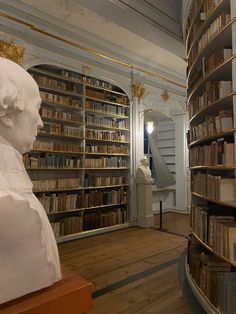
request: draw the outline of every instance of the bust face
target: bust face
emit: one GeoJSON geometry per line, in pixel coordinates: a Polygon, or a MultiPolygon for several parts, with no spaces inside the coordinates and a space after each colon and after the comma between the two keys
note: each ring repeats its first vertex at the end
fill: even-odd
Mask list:
{"type": "Polygon", "coordinates": [[[13,116],[14,128],[15,135],[12,139],[11,144],[22,154],[32,149],[33,143],[35,141],[37,134],[37,130],[43,126],[43,124],[39,112],[40,107],[41,103],[41,100],[38,88],[36,84],[33,79],[29,78],[27,85],[27,93],[25,93],[23,101],[25,102],[25,107],[22,112],[18,112],[13,116]]]}
{"type": "Polygon", "coordinates": [[[0,88],[1,92],[0,96],[2,96],[0,106],[4,114],[0,115],[0,135],[20,153],[22,154],[32,149],[33,143],[36,137],[38,128],[42,127],[43,125],[39,112],[39,110],[41,103],[41,99],[38,87],[34,80],[23,68],[11,61],[0,57],[0,88]]]}

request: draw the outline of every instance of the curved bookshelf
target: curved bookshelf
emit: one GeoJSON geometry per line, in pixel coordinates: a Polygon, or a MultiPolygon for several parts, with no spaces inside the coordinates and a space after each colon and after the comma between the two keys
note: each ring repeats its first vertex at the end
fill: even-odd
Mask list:
{"type": "Polygon", "coordinates": [[[72,210],[62,211],[54,212],[50,212],[48,213],[49,215],[62,214],[81,211],[85,212],[84,211],[97,209],[111,207],[123,206],[129,204],[126,202],[124,203],[120,203],[110,204],[95,206],[80,208],[72,210]]]}
{"type": "Polygon", "coordinates": [[[84,111],[94,113],[104,116],[112,117],[120,119],[129,119],[129,116],[118,115],[103,111],[88,109],[87,109],[84,111]]]}
{"type": "Polygon", "coordinates": [[[94,187],[96,186],[85,187],[82,189],[87,190],[99,189],[112,188],[125,187],[129,185],[127,184],[122,184],[118,185],[112,185],[104,186],[100,186],[94,187]]]}
{"type": "Polygon", "coordinates": [[[205,117],[206,114],[211,113],[218,112],[221,108],[224,109],[225,109],[225,107],[228,103],[232,103],[233,99],[233,95],[234,97],[236,94],[236,90],[228,95],[219,99],[214,102],[203,108],[199,111],[193,115],[189,121],[190,124],[197,119],[202,116],[205,117]]]}
{"type": "Polygon", "coordinates": [[[79,126],[84,125],[84,123],[83,122],[79,122],[71,120],[66,120],[54,118],[43,116],[41,116],[42,120],[45,121],[60,122],[58,123],[62,122],[61,123],[70,125],[79,126]]]}
{"type": "Polygon", "coordinates": [[[192,192],[192,195],[205,200],[216,204],[225,206],[229,207],[236,208],[236,202],[224,202],[208,198],[195,192],[192,192]]]}
{"type": "Polygon", "coordinates": [[[115,105],[118,106],[128,108],[130,107],[124,104],[113,102],[99,98],[91,97],[93,96],[87,96],[86,94],[85,98],[91,100],[102,103],[115,105]]]}
{"type": "Polygon", "coordinates": [[[55,188],[56,189],[48,189],[34,190],[33,188],[33,193],[51,193],[58,192],[73,191],[81,190],[84,188],[80,187],[75,187],[77,188],[65,188],[61,189],[63,188],[59,189],[55,188]]]}
{"type": "Polygon", "coordinates": [[[236,170],[236,166],[225,166],[219,165],[217,166],[192,166],[188,168],[191,170],[202,170],[200,169],[205,170],[227,170],[231,171],[232,170],[236,170]]]}
{"type": "Polygon", "coordinates": [[[65,138],[75,140],[83,140],[84,138],[85,137],[73,136],[66,135],[60,134],[58,134],[39,132],[37,136],[40,137],[50,137],[61,138],[65,138]]]}
{"type": "MultiPolygon", "coordinates": [[[[211,12],[209,16],[207,18],[201,25],[198,29],[195,34],[194,39],[191,44],[187,52],[187,56],[188,58],[190,54],[193,47],[199,39],[207,29],[210,25],[223,9],[227,7],[225,0],[221,0],[214,8],[211,12]]],[[[204,1],[203,2],[204,4],[204,1]]]]}
{"type": "Polygon", "coordinates": [[[89,167],[83,169],[90,170],[128,170],[131,168],[125,167],[113,167],[101,168],[103,167],[99,168],[87,168],[89,167]]]}
{"type": "Polygon", "coordinates": [[[94,153],[86,152],[85,155],[92,155],[97,156],[95,155],[100,156],[125,156],[127,157],[131,156],[129,154],[125,154],[124,152],[124,154],[120,153],[94,153]]]}
{"type": "Polygon", "coordinates": [[[189,37],[190,33],[195,22],[197,16],[198,16],[203,5],[205,0],[201,0],[201,1],[197,9],[196,9],[192,18],[192,21],[189,27],[185,42],[186,42],[186,46],[188,45],[189,37]]]}
{"type": "Polygon", "coordinates": [[[189,284],[192,291],[199,302],[205,310],[207,313],[212,314],[220,314],[220,313],[214,305],[209,301],[201,290],[195,282],[190,273],[188,264],[187,263],[187,257],[185,260],[185,268],[186,278],[189,284]]]}
{"type": "Polygon", "coordinates": [[[50,87],[41,85],[39,85],[40,90],[44,90],[45,92],[45,90],[50,92],[54,92],[65,95],[79,98],[83,97],[83,95],[78,93],[75,93],[60,89],[50,87]]]}
{"type": "Polygon", "coordinates": [[[205,143],[218,138],[231,135],[235,133],[233,132],[236,132],[236,128],[222,132],[214,134],[214,135],[199,139],[192,142],[187,146],[190,147],[191,147],[195,145],[205,143]]]}
{"type": "Polygon", "coordinates": [[[104,126],[93,124],[88,124],[87,123],[86,128],[96,128],[107,129],[111,130],[124,131],[128,131],[129,133],[129,129],[127,128],[118,128],[114,127],[104,126]]]}
{"type": "Polygon", "coordinates": [[[216,252],[210,247],[199,238],[193,230],[192,232],[191,232],[197,241],[203,246],[210,252],[214,255],[231,264],[234,266],[236,266],[236,261],[232,261],[225,257],[221,255],[216,252]]]}
{"type": "Polygon", "coordinates": [[[52,78],[56,78],[62,81],[64,81],[70,83],[72,82],[76,84],[81,84],[82,86],[83,82],[81,80],[73,78],[69,78],[61,74],[62,75],[54,73],[53,73],[49,71],[41,69],[34,67],[35,68],[30,68],[29,71],[31,73],[41,74],[52,78]]]}
{"type": "Polygon", "coordinates": [[[84,170],[84,168],[76,168],[62,167],[64,168],[57,167],[59,168],[54,167],[50,167],[46,168],[46,167],[39,168],[35,168],[27,167],[28,168],[24,168],[28,171],[28,170],[30,171],[34,170],[47,171],[65,171],[69,170],[69,171],[73,170],[75,171],[84,170]]]}
{"type": "Polygon", "coordinates": [[[70,155],[68,154],[77,155],[84,155],[84,152],[76,152],[64,151],[48,150],[46,150],[34,149],[29,152],[31,153],[38,153],[43,152],[48,153],[61,154],[65,154],[68,155],[66,154],[70,155]]]}
{"type": "Polygon", "coordinates": [[[87,87],[90,87],[97,90],[100,90],[115,94],[122,96],[128,96],[124,93],[119,92],[109,89],[105,88],[90,84],[85,83],[86,88],[87,87]]]}
{"type": "Polygon", "coordinates": [[[101,139],[93,138],[85,138],[87,142],[88,141],[95,141],[104,142],[119,143],[128,144],[131,142],[126,141],[112,140],[101,139]]]}
{"type": "Polygon", "coordinates": [[[210,54],[214,52],[219,46],[221,44],[222,38],[223,37],[227,39],[227,40],[224,41],[225,45],[226,46],[230,45],[231,41],[232,32],[232,28],[231,26],[235,21],[236,19],[233,19],[216,34],[208,43],[203,49],[198,52],[187,74],[187,79],[189,79],[192,73],[201,60],[200,59],[203,55],[206,56],[210,56],[210,54]]]}
{"type": "Polygon", "coordinates": [[[196,84],[190,92],[189,96],[187,100],[188,104],[192,96],[197,92],[195,91],[199,91],[200,87],[209,79],[214,80],[220,79],[220,77],[224,76],[225,80],[229,80],[229,79],[232,75],[232,60],[236,58],[236,54],[234,55],[223,63],[204,76],[202,80],[196,84]]]}
{"type": "MultiPolygon", "coordinates": [[[[193,292],[207,313],[218,313],[227,311],[229,290],[225,290],[234,279],[236,263],[232,254],[236,229],[235,217],[236,203],[236,161],[234,157],[236,128],[234,119],[236,107],[235,73],[234,69],[236,56],[234,29],[236,20],[236,8],[233,0],[199,1],[202,8],[196,8],[196,2],[192,0],[191,2],[196,15],[191,32],[186,40],[188,62],[187,77],[189,89],[188,88],[187,104],[190,109],[190,126],[189,137],[192,141],[189,145],[191,180],[191,224],[192,228],[188,246],[188,258],[185,262],[186,277],[193,292]],[[226,130],[214,134],[213,133],[221,130],[226,130]]],[[[235,295],[233,289],[231,295],[235,295]]]]}
{"type": "Polygon", "coordinates": [[[56,107],[72,110],[83,110],[83,107],[77,107],[70,105],[63,104],[61,103],[53,102],[42,99],[42,105],[45,105],[53,107],[58,106],[56,107]]]}

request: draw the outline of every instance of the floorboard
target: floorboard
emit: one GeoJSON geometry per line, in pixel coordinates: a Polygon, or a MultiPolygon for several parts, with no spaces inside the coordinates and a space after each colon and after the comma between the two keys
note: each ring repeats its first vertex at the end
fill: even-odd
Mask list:
{"type": "Polygon", "coordinates": [[[95,314],[138,313],[143,314],[147,313],[190,314],[191,312],[179,286],[178,280],[177,263],[180,256],[187,244],[187,239],[183,237],[151,229],[133,228],[127,229],[84,239],[63,243],[59,245],[60,258],[62,263],[92,282],[95,288],[93,304],[93,309],[88,313],[95,314]]]}

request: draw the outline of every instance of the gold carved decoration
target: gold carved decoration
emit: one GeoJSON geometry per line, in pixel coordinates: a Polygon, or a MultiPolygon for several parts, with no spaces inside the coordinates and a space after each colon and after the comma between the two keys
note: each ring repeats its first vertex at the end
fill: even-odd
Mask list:
{"type": "Polygon", "coordinates": [[[167,89],[168,88],[165,88],[162,93],[161,96],[164,102],[166,103],[169,99],[170,95],[169,97],[169,93],[167,89]]]}
{"type": "Polygon", "coordinates": [[[139,80],[138,82],[136,82],[133,86],[133,92],[135,98],[136,96],[139,100],[143,98],[144,98],[145,90],[144,84],[143,86],[139,80]]]}
{"type": "Polygon", "coordinates": [[[6,42],[2,40],[0,40],[0,57],[3,57],[11,60],[19,64],[22,64],[25,48],[21,46],[6,42]]]}
{"type": "Polygon", "coordinates": [[[82,68],[82,70],[83,74],[89,76],[91,73],[91,67],[90,67],[86,65],[85,64],[82,68]]]}

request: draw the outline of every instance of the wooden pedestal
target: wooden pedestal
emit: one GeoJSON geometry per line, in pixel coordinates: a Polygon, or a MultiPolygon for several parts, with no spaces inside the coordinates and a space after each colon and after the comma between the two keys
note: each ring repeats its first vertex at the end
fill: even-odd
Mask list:
{"type": "Polygon", "coordinates": [[[16,299],[0,305],[0,314],[45,314],[78,314],[87,312],[92,307],[92,291],[93,285],[89,282],[66,268],[62,268],[63,279],[51,286],[16,299]]]}

